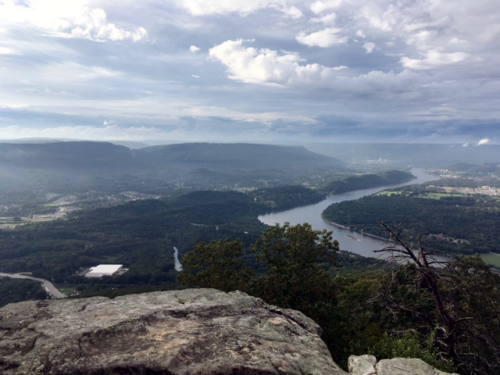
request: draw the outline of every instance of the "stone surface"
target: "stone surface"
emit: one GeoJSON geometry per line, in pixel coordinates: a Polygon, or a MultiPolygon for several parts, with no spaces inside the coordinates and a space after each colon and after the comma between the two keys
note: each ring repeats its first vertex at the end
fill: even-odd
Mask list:
{"type": "Polygon", "coordinates": [[[371,375],[376,374],[375,366],[377,362],[376,357],[369,355],[364,355],[360,356],[350,356],[348,360],[348,369],[350,374],[355,375],[371,375]]]}
{"type": "Polygon", "coordinates": [[[7,374],[187,374],[287,374],[336,375],[345,374],[332,360],[327,348],[318,335],[320,328],[310,319],[296,311],[277,308],[240,292],[226,293],[211,289],[190,289],[181,291],[159,292],[119,297],[112,300],[102,297],[12,304],[0,309],[0,374],[7,374]]]}
{"type": "MultiPolygon", "coordinates": [[[[425,362],[419,359],[395,358],[391,359],[387,359],[379,361],[376,366],[376,374],[379,375],[444,375],[449,374],[440,371],[434,368],[425,362]]],[[[459,375],[457,374],[450,374],[453,375],[459,375]]]]}

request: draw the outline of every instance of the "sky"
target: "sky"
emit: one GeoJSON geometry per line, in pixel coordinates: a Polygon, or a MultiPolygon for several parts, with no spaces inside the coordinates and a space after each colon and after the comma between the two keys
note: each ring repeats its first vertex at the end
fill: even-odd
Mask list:
{"type": "Polygon", "coordinates": [[[476,145],[500,143],[500,11],[498,0],[376,0],[162,0],[0,0],[0,139],[35,138],[148,141],[269,142],[411,142],[460,143],[476,145]]]}

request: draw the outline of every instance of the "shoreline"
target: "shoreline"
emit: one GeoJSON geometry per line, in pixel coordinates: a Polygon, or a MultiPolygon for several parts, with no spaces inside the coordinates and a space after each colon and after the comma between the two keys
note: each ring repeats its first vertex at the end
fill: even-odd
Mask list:
{"type": "MultiPolygon", "coordinates": [[[[368,236],[374,238],[379,239],[385,242],[389,242],[389,240],[388,238],[384,238],[370,233],[354,231],[353,232],[366,236],[368,236]]],[[[350,228],[346,226],[330,221],[327,219],[322,215],[321,216],[322,220],[329,224],[343,229],[350,230],[350,228]]]]}

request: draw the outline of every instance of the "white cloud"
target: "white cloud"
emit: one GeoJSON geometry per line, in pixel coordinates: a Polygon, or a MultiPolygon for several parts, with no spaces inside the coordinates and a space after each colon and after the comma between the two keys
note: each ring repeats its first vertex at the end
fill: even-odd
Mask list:
{"type": "Polygon", "coordinates": [[[411,59],[407,57],[402,57],[399,62],[406,68],[418,70],[433,69],[462,62],[470,56],[464,52],[446,53],[440,52],[436,50],[430,50],[429,52],[428,50],[424,59],[411,59]]]}
{"type": "Polygon", "coordinates": [[[11,49],[6,47],[0,47],[0,55],[8,55],[15,54],[14,50],[11,49]]]}
{"type": "Polygon", "coordinates": [[[357,36],[361,38],[366,38],[366,36],[364,32],[362,31],[364,30],[357,30],[356,33],[357,36]]]}
{"type": "Polygon", "coordinates": [[[169,138],[167,133],[155,127],[121,127],[110,122],[102,127],[90,126],[70,126],[50,127],[41,129],[37,129],[17,126],[0,127],[0,139],[35,138],[61,138],[85,140],[140,140],[163,139],[169,138]]]}
{"type": "Polygon", "coordinates": [[[348,39],[347,37],[338,35],[342,30],[338,28],[329,28],[316,32],[310,34],[300,33],[296,36],[296,40],[300,43],[312,47],[318,47],[325,48],[330,47],[334,45],[345,44],[348,39]]]}
{"type": "Polygon", "coordinates": [[[467,44],[467,41],[466,40],[462,40],[455,37],[449,40],[450,45],[451,44],[467,44]]]}
{"type": "Polygon", "coordinates": [[[320,0],[313,3],[310,8],[313,13],[318,14],[319,14],[325,11],[338,8],[342,3],[342,0],[320,0]]]}
{"type": "Polygon", "coordinates": [[[366,51],[367,55],[368,54],[372,53],[376,46],[374,43],[368,42],[363,45],[363,47],[366,51]]]}
{"type": "Polygon", "coordinates": [[[426,50],[429,43],[430,42],[437,36],[437,31],[433,30],[424,30],[417,33],[411,35],[411,36],[407,38],[407,44],[416,46],[417,48],[426,50]]]}
{"type": "Polygon", "coordinates": [[[368,21],[369,25],[374,28],[381,30],[385,32],[389,32],[393,30],[392,25],[396,23],[394,16],[391,11],[394,9],[392,7],[388,7],[388,10],[384,12],[373,4],[371,4],[366,6],[359,12],[359,16],[363,18],[368,21]]]}
{"type": "Polygon", "coordinates": [[[333,25],[334,25],[337,18],[337,15],[334,13],[330,13],[321,17],[315,18],[310,19],[309,22],[314,23],[320,23],[326,26],[333,25]]]}
{"type": "Polygon", "coordinates": [[[230,74],[229,79],[237,80],[248,83],[269,84],[290,85],[296,85],[311,84],[315,85],[322,84],[322,80],[328,80],[333,76],[333,72],[347,68],[345,67],[339,67],[331,68],[318,64],[300,64],[305,61],[297,54],[287,53],[280,56],[277,51],[266,49],[256,49],[251,47],[245,48],[242,40],[233,41],[229,40],[221,44],[210,49],[209,53],[212,58],[219,61],[228,67],[230,74]]]}
{"type": "Polygon", "coordinates": [[[189,49],[191,51],[189,52],[195,53],[199,52],[201,49],[199,47],[192,45],[191,45],[189,49]]]}
{"type": "Polygon", "coordinates": [[[69,38],[84,38],[97,41],[111,40],[115,41],[128,39],[139,42],[147,37],[147,32],[142,26],[131,31],[118,27],[113,23],[107,22],[107,13],[101,8],[94,8],[90,7],[87,0],[33,0],[18,2],[7,0],[0,4],[0,23],[9,24],[16,24],[20,26],[31,25],[44,30],[54,36],[69,38]]]}
{"type": "Polygon", "coordinates": [[[177,3],[191,14],[195,16],[226,15],[233,13],[236,13],[245,16],[260,10],[268,8],[276,9],[284,13],[286,17],[294,18],[298,18],[302,17],[302,12],[293,5],[287,4],[293,1],[285,0],[209,0],[177,0],[177,3]]]}
{"type": "Polygon", "coordinates": [[[488,139],[484,139],[480,140],[477,144],[479,146],[484,145],[489,143],[491,141],[488,139]]]}
{"type": "Polygon", "coordinates": [[[290,18],[297,19],[301,18],[303,15],[303,14],[297,7],[293,6],[289,7],[285,7],[281,8],[281,10],[284,14],[286,16],[290,18]]]}
{"type": "Polygon", "coordinates": [[[98,66],[88,66],[72,62],[64,62],[44,66],[39,72],[39,77],[49,80],[54,83],[62,83],[81,82],[93,80],[99,80],[111,78],[116,78],[120,76],[120,72],[110,70],[106,68],[98,66]]]}

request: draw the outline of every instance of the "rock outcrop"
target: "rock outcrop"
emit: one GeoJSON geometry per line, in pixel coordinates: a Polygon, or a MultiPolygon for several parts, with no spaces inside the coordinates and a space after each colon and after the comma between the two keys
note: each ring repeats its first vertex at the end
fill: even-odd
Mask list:
{"type": "Polygon", "coordinates": [[[191,289],[181,291],[159,292],[119,297],[112,300],[103,297],[10,304],[0,310],[0,374],[221,374],[321,374],[336,375],[347,374],[334,363],[326,346],[319,337],[320,329],[316,323],[297,311],[282,309],[266,304],[261,300],[239,292],[225,293],[211,289],[191,289]]]}
{"type": "MultiPolygon", "coordinates": [[[[366,355],[361,356],[351,356],[348,363],[350,375],[447,375],[448,373],[441,372],[423,361],[419,359],[395,358],[382,360],[378,362],[374,356],[366,355]]],[[[457,374],[448,374],[451,375],[459,375],[457,374]]]]}
{"type": "MultiPolygon", "coordinates": [[[[0,308],[0,373],[7,375],[65,374],[94,375],[115,374],[154,375],[239,374],[252,375],[269,374],[348,375],[334,363],[326,346],[319,337],[320,327],[300,312],[278,308],[241,292],[226,293],[211,289],[190,289],[181,291],[159,292],[124,296],[111,300],[105,297],[16,303],[0,308]]],[[[421,360],[396,358],[377,362],[375,357],[367,355],[349,358],[350,375],[444,375],[421,360]]]]}

